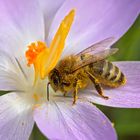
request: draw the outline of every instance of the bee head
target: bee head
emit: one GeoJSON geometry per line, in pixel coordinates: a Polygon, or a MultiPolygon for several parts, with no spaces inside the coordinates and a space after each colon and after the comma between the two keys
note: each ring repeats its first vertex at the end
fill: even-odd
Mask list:
{"type": "Polygon", "coordinates": [[[53,69],[49,74],[48,76],[51,86],[55,92],[57,91],[60,85],[61,79],[61,77],[59,71],[57,69],[53,69]]]}

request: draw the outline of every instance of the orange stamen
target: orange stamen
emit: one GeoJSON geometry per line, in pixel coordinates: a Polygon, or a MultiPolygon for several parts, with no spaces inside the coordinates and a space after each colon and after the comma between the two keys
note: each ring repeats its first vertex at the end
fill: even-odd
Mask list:
{"type": "Polygon", "coordinates": [[[28,49],[25,54],[25,55],[27,59],[28,63],[27,65],[30,66],[30,65],[35,63],[37,57],[43,50],[44,52],[44,50],[46,47],[45,43],[44,43],[40,41],[39,41],[35,43],[31,43],[28,47],[28,49]]]}

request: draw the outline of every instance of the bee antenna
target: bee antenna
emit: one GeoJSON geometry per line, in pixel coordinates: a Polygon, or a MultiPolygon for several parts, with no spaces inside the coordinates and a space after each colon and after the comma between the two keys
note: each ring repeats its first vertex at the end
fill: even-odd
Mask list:
{"type": "Polygon", "coordinates": [[[49,102],[49,88],[50,82],[48,82],[47,87],[47,99],[49,102]]]}

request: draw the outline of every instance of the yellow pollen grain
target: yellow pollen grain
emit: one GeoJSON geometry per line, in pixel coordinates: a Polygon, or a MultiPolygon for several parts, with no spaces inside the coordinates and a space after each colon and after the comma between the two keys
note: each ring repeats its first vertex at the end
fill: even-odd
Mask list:
{"type": "Polygon", "coordinates": [[[34,92],[33,97],[35,100],[35,101],[39,101],[40,97],[35,93],[34,92]]]}

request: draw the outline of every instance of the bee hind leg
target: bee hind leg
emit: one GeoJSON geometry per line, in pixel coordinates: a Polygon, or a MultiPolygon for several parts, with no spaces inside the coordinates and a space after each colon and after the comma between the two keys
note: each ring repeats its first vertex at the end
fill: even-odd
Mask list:
{"type": "Polygon", "coordinates": [[[94,84],[95,88],[99,95],[105,99],[109,99],[109,97],[104,95],[103,89],[102,88],[99,82],[96,78],[96,77],[91,74],[92,73],[86,72],[87,73],[89,78],[92,82],[94,84]]]}

